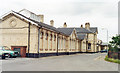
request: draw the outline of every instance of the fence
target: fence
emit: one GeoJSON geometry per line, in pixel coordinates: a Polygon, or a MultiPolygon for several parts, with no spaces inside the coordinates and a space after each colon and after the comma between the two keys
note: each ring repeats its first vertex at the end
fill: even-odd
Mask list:
{"type": "Polygon", "coordinates": [[[110,58],[119,59],[120,61],[120,48],[117,48],[113,47],[115,48],[110,48],[108,52],[108,57],[110,58]]]}

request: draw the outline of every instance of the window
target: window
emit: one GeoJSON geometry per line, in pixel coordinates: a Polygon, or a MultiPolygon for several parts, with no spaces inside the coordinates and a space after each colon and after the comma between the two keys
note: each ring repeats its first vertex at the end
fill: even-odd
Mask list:
{"type": "Polygon", "coordinates": [[[91,48],[91,43],[88,43],[88,50],[92,49],[91,48]]]}
{"type": "Polygon", "coordinates": [[[43,36],[43,32],[40,33],[40,37],[42,40],[43,36]]]}
{"type": "Polygon", "coordinates": [[[46,33],[46,40],[48,40],[48,33],[46,33]]]}
{"type": "Polygon", "coordinates": [[[60,49],[60,39],[58,35],[58,49],[60,49]]]}
{"type": "Polygon", "coordinates": [[[63,46],[64,44],[64,49],[66,49],[66,39],[64,37],[64,43],[63,46]]]}
{"type": "Polygon", "coordinates": [[[52,34],[50,34],[50,39],[52,42],[52,34]]]}
{"type": "Polygon", "coordinates": [[[70,39],[70,50],[71,48],[71,43],[72,45],[71,37],[70,39]]]}
{"type": "Polygon", "coordinates": [[[64,46],[63,43],[64,45],[64,40],[62,36],[61,41],[61,49],[65,48],[64,47],[64,46]]]}
{"type": "Polygon", "coordinates": [[[56,35],[54,35],[54,41],[56,41],[56,35]]]}

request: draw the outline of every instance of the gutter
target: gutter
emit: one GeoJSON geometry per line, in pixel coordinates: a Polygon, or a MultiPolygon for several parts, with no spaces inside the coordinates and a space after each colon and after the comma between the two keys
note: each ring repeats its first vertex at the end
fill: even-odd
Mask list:
{"type": "Polygon", "coordinates": [[[29,58],[29,54],[30,46],[30,23],[29,21],[28,32],[28,56],[29,58]]]}
{"type": "Polygon", "coordinates": [[[59,41],[58,40],[60,32],[59,34],[58,32],[57,37],[57,57],[59,55],[58,48],[59,45],[58,44],[59,41]]]}
{"type": "Polygon", "coordinates": [[[39,47],[40,43],[40,30],[42,27],[43,26],[39,27],[38,28],[38,59],[40,56],[39,51],[40,45],[39,47]]]}

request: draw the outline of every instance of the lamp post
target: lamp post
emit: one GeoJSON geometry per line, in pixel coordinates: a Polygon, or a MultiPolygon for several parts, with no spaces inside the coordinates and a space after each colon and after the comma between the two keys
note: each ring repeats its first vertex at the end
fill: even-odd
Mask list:
{"type": "Polygon", "coordinates": [[[102,28],[102,30],[106,30],[107,32],[107,55],[108,53],[108,29],[106,28],[102,28]]]}

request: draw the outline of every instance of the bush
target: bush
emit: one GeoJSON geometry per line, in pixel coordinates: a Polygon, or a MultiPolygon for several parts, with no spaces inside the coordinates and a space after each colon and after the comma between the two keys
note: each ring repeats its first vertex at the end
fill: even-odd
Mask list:
{"type": "Polygon", "coordinates": [[[106,56],[105,59],[107,61],[116,63],[120,64],[120,60],[118,59],[108,58],[108,56],[106,56]]]}
{"type": "Polygon", "coordinates": [[[114,46],[114,48],[113,52],[114,52],[118,53],[119,49],[117,46],[114,46]]]}

